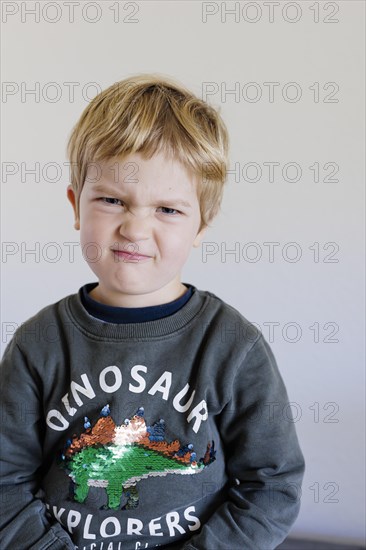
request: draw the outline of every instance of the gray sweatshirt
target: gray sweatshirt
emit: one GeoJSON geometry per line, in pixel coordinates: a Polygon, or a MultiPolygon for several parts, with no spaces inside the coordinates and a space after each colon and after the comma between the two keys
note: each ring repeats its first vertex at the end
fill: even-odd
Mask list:
{"type": "Polygon", "coordinates": [[[44,308],[20,326],[5,350],[1,371],[1,502],[0,547],[5,550],[76,548],[80,550],[131,550],[159,547],[165,550],[272,550],[285,539],[299,512],[304,460],[299,446],[287,393],[270,346],[257,328],[235,309],[212,293],[193,287],[192,296],[179,310],[169,316],[151,321],[122,324],[105,322],[90,315],[83,305],[78,292],[44,308]]]}

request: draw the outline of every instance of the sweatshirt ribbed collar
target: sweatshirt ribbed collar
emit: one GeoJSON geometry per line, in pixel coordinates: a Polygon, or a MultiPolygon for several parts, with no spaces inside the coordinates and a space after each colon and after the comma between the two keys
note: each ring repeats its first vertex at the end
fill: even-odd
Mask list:
{"type": "Polygon", "coordinates": [[[196,317],[201,315],[208,304],[209,296],[207,292],[199,290],[191,284],[192,290],[192,294],[189,300],[176,312],[166,317],[150,321],[133,323],[117,324],[103,321],[92,316],[87,312],[80,298],[80,292],[67,296],[64,302],[66,313],[70,320],[76,327],[80,331],[89,337],[99,341],[107,339],[113,341],[129,340],[134,339],[141,340],[167,337],[185,329],[196,317]]]}

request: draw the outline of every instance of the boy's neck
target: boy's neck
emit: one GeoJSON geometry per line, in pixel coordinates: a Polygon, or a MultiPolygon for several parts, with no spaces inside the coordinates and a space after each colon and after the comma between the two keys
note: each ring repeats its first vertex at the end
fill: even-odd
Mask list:
{"type": "Polygon", "coordinates": [[[129,294],[105,292],[99,283],[88,295],[94,300],[103,304],[115,307],[136,308],[156,306],[168,303],[178,299],[187,292],[187,287],[180,282],[174,281],[170,288],[165,287],[153,293],[145,294],[129,294]]]}

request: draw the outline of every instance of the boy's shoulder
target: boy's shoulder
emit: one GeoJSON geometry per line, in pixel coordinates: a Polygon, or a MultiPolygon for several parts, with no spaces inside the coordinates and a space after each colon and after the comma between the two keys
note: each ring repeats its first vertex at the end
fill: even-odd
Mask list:
{"type": "Polygon", "coordinates": [[[49,320],[53,320],[59,313],[60,306],[64,306],[67,301],[71,298],[75,298],[77,296],[77,292],[71,293],[62,297],[51,303],[47,304],[43,307],[37,311],[30,317],[23,322],[21,326],[27,324],[31,324],[38,321],[40,322],[43,321],[47,322],[49,320]]]}
{"type": "Polygon", "coordinates": [[[64,315],[60,312],[65,310],[65,303],[71,298],[76,296],[75,292],[74,294],[69,294],[43,307],[20,324],[16,329],[12,335],[12,342],[22,348],[22,344],[36,344],[42,342],[53,343],[59,339],[59,330],[60,324],[65,325],[64,315]]]}
{"type": "Polygon", "coordinates": [[[242,313],[232,305],[211,291],[207,290],[197,290],[203,295],[207,296],[209,299],[209,306],[211,313],[212,321],[220,330],[223,335],[227,335],[231,334],[237,338],[243,339],[244,338],[253,342],[257,340],[261,334],[260,328],[255,323],[251,321],[242,313]]]}

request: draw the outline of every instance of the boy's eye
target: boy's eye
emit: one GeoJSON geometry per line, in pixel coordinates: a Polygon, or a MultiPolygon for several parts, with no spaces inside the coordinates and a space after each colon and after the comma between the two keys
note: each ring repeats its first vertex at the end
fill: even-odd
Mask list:
{"type": "Polygon", "coordinates": [[[166,207],[158,207],[161,208],[164,213],[171,215],[173,215],[174,214],[172,213],[181,214],[181,212],[172,208],[166,207]]]}
{"type": "Polygon", "coordinates": [[[99,200],[108,204],[118,205],[122,205],[122,201],[118,199],[109,197],[102,197],[97,200],[99,200]]]}

